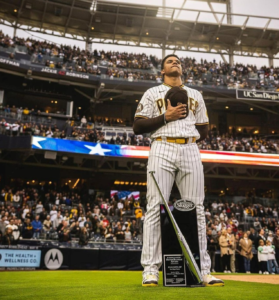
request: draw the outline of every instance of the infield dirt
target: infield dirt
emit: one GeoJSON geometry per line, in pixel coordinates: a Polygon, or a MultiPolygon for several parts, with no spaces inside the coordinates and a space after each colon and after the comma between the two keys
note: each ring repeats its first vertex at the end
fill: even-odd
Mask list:
{"type": "Polygon", "coordinates": [[[251,274],[253,275],[219,275],[215,276],[223,280],[230,280],[237,281],[263,283],[275,284],[279,284],[279,275],[255,275],[251,274]]]}

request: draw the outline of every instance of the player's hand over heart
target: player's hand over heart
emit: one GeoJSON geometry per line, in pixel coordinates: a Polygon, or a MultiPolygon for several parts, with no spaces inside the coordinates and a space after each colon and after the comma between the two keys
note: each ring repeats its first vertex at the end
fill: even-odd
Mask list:
{"type": "Polygon", "coordinates": [[[186,105],[187,104],[182,104],[172,108],[170,100],[168,98],[167,103],[167,109],[165,114],[165,118],[167,122],[178,120],[178,119],[186,117],[187,110],[186,105]]]}

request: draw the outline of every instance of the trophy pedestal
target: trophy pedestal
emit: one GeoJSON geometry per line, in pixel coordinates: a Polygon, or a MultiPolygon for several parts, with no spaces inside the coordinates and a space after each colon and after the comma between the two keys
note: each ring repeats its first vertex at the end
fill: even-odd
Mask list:
{"type": "MultiPolygon", "coordinates": [[[[196,278],[193,276],[188,267],[184,257],[174,229],[167,212],[165,210],[165,206],[161,204],[160,209],[161,231],[162,255],[163,284],[167,287],[204,287],[202,284],[198,283],[196,278]]],[[[189,211],[182,211],[174,208],[172,212],[175,219],[190,248],[190,249],[200,269],[200,255],[198,239],[196,208],[189,211]]]]}

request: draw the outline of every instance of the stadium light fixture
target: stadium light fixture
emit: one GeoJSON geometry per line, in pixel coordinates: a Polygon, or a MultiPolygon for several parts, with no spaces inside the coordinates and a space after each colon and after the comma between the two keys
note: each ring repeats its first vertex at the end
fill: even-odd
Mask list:
{"type": "Polygon", "coordinates": [[[146,35],[149,35],[149,32],[147,30],[146,35]]]}
{"type": "Polygon", "coordinates": [[[229,107],[227,106],[224,108],[229,109],[229,107]]]}
{"type": "Polygon", "coordinates": [[[26,183],[29,184],[29,182],[26,183]]]}
{"type": "Polygon", "coordinates": [[[91,30],[94,30],[94,27],[91,27],[91,30]]]}
{"type": "Polygon", "coordinates": [[[219,37],[216,37],[216,40],[219,40],[219,37]]]}
{"type": "Polygon", "coordinates": [[[95,12],[97,7],[97,0],[93,0],[91,6],[90,7],[90,11],[95,12]]]}
{"type": "Polygon", "coordinates": [[[14,12],[17,13],[17,9],[14,9],[14,12]]]}
{"type": "Polygon", "coordinates": [[[250,111],[253,111],[253,108],[250,108],[250,111]]]}
{"type": "Polygon", "coordinates": [[[110,101],[114,100],[112,99],[114,98],[110,98],[110,101]]]}
{"type": "Polygon", "coordinates": [[[140,100],[135,100],[135,102],[138,102],[140,100]]]}

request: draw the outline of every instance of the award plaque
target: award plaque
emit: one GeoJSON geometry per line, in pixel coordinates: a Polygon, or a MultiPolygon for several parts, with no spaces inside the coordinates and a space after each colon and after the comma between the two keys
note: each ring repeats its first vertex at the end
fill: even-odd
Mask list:
{"type": "Polygon", "coordinates": [[[164,286],[171,287],[177,286],[186,287],[186,276],[185,263],[185,259],[183,255],[164,255],[163,268],[164,268],[163,272],[164,276],[163,282],[164,280],[164,286]]]}
{"type": "MultiPolygon", "coordinates": [[[[164,205],[160,205],[161,234],[162,252],[162,257],[163,267],[162,265],[164,286],[169,287],[198,287],[202,286],[193,275],[187,265],[187,261],[184,257],[173,226],[164,205]]],[[[172,212],[174,218],[176,222],[187,242],[195,260],[200,269],[200,256],[198,236],[196,211],[195,204],[191,205],[191,201],[178,200],[176,205],[174,205],[172,212]]]]}

